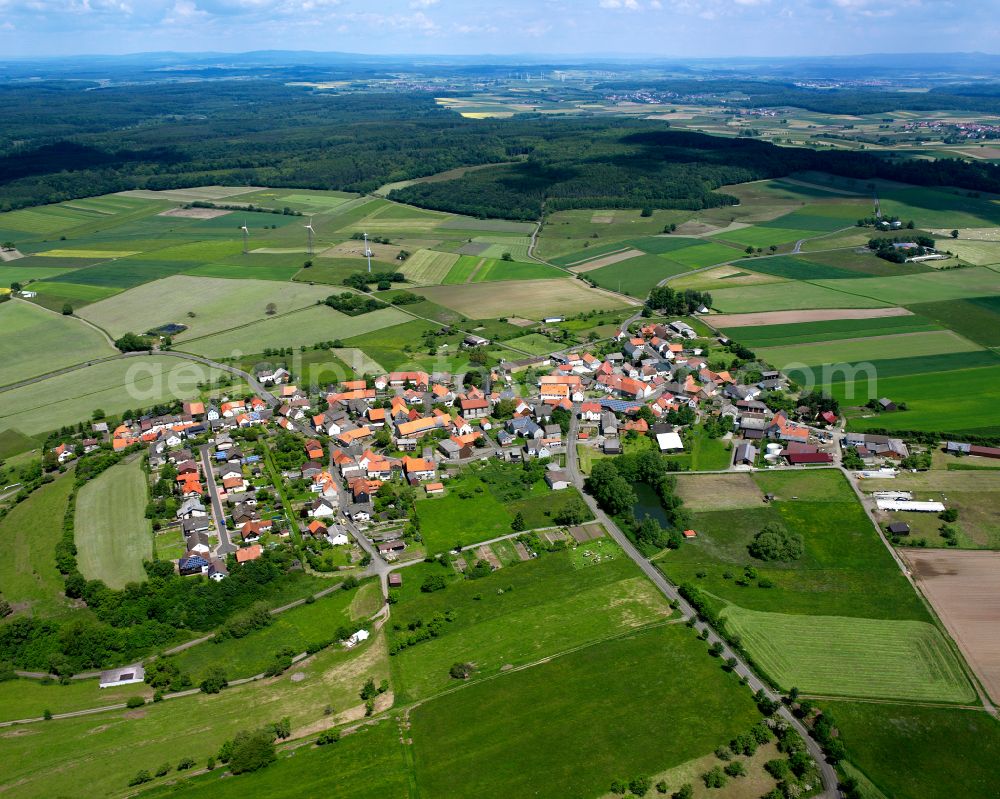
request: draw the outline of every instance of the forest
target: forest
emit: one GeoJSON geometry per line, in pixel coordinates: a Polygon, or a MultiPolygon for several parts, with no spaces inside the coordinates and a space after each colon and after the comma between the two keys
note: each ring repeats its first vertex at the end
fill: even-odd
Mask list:
{"type": "Polygon", "coordinates": [[[509,119],[468,119],[439,107],[428,93],[366,93],[331,95],[265,80],[124,86],[85,92],[60,81],[0,86],[6,121],[0,136],[0,211],[132,188],[165,189],[207,184],[262,185],[369,192],[387,182],[415,178],[466,165],[497,164],[455,180],[414,185],[392,192],[393,199],[441,210],[486,217],[537,219],[544,209],[636,207],[698,209],[735,203],[735,198],[715,190],[724,185],[814,170],[863,179],[878,177],[920,185],[951,185],[973,191],[1000,191],[1000,166],[951,160],[903,162],[859,152],[824,152],[666,129],[661,122],[615,118],[562,119],[523,113],[509,119]]]}

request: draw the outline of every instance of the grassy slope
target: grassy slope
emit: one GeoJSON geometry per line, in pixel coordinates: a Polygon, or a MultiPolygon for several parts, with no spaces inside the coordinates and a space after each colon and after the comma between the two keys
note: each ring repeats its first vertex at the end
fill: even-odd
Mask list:
{"type": "Polygon", "coordinates": [[[410,715],[420,796],[432,798],[458,795],[560,797],[598,795],[616,778],[653,773],[701,755],[750,727],[758,717],[748,694],[733,677],[722,672],[690,630],[681,626],[666,626],[594,646],[556,658],[541,665],[460,690],[417,707],[410,715]]]}
{"type": "Polygon", "coordinates": [[[146,577],[142,563],[152,557],[152,541],[150,524],[144,514],[147,501],[147,480],[140,459],[136,458],[130,462],[116,465],[82,487],[77,498],[75,528],[79,567],[82,574],[89,579],[101,579],[111,588],[120,589],[130,582],[142,582],[146,577]]]}
{"type": "Polygon", "coordinates": [[[35,616],[52,616],[65,615],[71,612],[63,593],[63,580],[55,566],[54,557],[55,546],[61,537],[63,520],[72,484],[72,477],[64,477],[40,489],[25,501],[16,506],[0,523],[0,582],[4,598],[17,608],[28,607],[35,616]]]}

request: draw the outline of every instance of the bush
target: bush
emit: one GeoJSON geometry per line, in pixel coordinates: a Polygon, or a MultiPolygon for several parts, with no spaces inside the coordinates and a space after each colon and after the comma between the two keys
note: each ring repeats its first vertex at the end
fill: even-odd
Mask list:
{"type": "Polygon", "coordinates": [[[258,730],[256,731],[241,731],[230,741],[226,741],[220,751],[219,759],[229,764],[230,772],[237,774],[255,771],[265,767],[276,760],[273,734],[268,730],[258,730]]]}
{"type": "Polygon", "coordinates": [[[327,730],[319,735],[316,741],[317,745],[321,746],[339,742],[341,735],[339,730],[327,730]]]}
{"type": "Polygon", "coordinates": [[[164,763],[157,769],[155,773],[155,777],[162,777],[171,771],[172,767],[170,763],[164,763]]]}
{"type": "Polygon", "coordinates": [[[192,758],[186,757],[179,761],[176,767],[176,770],[179,771],[187,770],[195,766],[196,761],[192,758]]]}
{"type": "Polygon", "coordinates": [[[218,667],[211,670],[200,685],[200,690],[207,694],[216,694],[228,686],[228,681],[224,671],[218,667]]]}
{"type": "Polygon", "coordinates": [[[420,589],[423,592],[428,593],[444,589],[446,586],[446,582],[444,576],[440,575],[428,575],[421,584],[420,589]]]}
{"type": "Polygon", "coordinates": [[[727,776],[734,777],[745,776],[747,772],[742,762],[738,761],[734,761],[726,765],[723,770],[727,776]]]}
{"type": "Polygon", "coordinates": [[[449,673],[452,678],[464,680],[469,678],[473,672],[473,666],[469,663],[456,662],[450,668],[449,673]]]}
{"type": "Polygon", "coordinates": [[[153,778],[148,770],[140,770],[128,781],[128,786],[131,787],[151,782],[153,778]]]}
{"type": "Polygon", "coordinates": [[[138,696],[130,696],[126,701],[126,708],[133,709],[141,707],[145,705],[145,701],[142,697],[138,696]]]}
{"type": "Polygon", "coordinates": [[[633,777],[629,784],[629,791],[634,795],[638,797],[642,797],[646,795],[651,788],[651,781],[646,777],[643,776],[633,777]]]}
{"type": "Polygon", "coordinates": [[[721,768],[717,766],[702,775],[702,780],[707,788],[722,788],[727,784],[728,778],[721,768]]]}

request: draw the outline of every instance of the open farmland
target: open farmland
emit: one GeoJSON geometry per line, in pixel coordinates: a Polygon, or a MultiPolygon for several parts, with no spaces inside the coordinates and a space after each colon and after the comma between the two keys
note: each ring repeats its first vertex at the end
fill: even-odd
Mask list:
{"type": "Polygon", "coordinates": [[[623,307],[625,303],[616,297],[589,289],[578,280],[535,280],[531,281],[505,283],[502,287],[481,284],[451,285],[415,289],[415,291],[433,302],[455,310],[467,317],[479,319],[505,316],[516,310],[518,315],[530,318],[540,318],[552,314],[570,315],[584,311],[623,307]]]}
{"type": "Polygon", "coordinates": [[[877,385],[869,392],[857,393],[853,383],[835,383],[830,386],[831,393],[845,405],[861,405],[873,396],[890,396],[897,402],[906,402],[909,408],[904,412],[874,415],[864,410],[848,412],[848,429],[857,430],[872,429],[946,431],[953,433],[965,432],[995,435],[1000,431],[994,398],[1000,390],[1000,367],[995,367],[958,369],[947,372],[947,379],[964,388],[962,392],[949,395],[940,395],[928,390],[938,378],[925,374],[919,374],[879,377],[877,385]]]}
{"type": "MultiPolygon", "coordinates": [[[[409,702],[445,692],[454,685],[448,674],[449,667],[470,652],[476,652],[476,670],[470,680],[488,680],[541,659],[666,619],[672,613],[665,599],[613,542],[603,537],[570,549],[521,562],[511,544],[504,567],[476,581],[460,579],[450,565],[429,564],[403,570],[404,587],[392,613],[402,630],[390,636],[390,642],[407,639],[410,624],[450,610],[453,618],[438,637],[400,650],[391,660],[395,690],[400,701],[409,702]],[[446,590],[428,593],[415,590],[427,576],[442,575],[449,581],[446,590]]],[[[469,550],[467,557],[473,563],[476,556],[469,550]]]]}
{"type": "Polygon", "coordinates": [[[677,494],[684,502],[684,507],[692,511],[707,511],[728,510],[742,508],[759,508],[763,506],[764,493],[747,473],[734,473],[698,476],[681,474],[677,476],[677,494]]]}
{"type": "Polygon", "coordinates": [[[655,773],[706,753],[753,725],[759,717],[746,690],[705,655],[703,645],[683,626],[665,626],[557,657],[532,668],[516,671],[427,702],[412,710],[410,717],[417,777],[422,797],[451,797],[457,784],[465,795],[558,797],[602,794],[615,774],[655,773]],[[601,718],[601,746],[593,746],[593,718],[601,718]],[[508,751],[519,752],[516,758],[505,756],[508,751]]]}
{"type": "Polygon", "coordinates": [[[893,307],[883,308],[837,308],[825,309],[725,314],[712,315],[709,319],[717,328],[737,328],[779,325],[791,325],[812,322],[818,322],[838,320],[861,320],[910,315],[910,311],[904,308],[893,307]]]}
{"type": "Polygon", "coordinates": [[[0,386],[17,382],[89,360],[111,355],[116,352],[101,333],[71,317],[53,313],[22,301],[15,300],[0,304],[0,386]]]}
{"type": "Polygon", "coordinates": [[[237,282],[217,278],[176,275],[144,285],[89,306],[80,312],[81,316],[106,330],[115,338],[127,332],[144,332],[171,323],[185,325],[188,329],[173,336],[176,342],[201,337],[268,318],[267,307],[273,302],[278,314],[305,308],[328,296],[329,289],[298,284],[246,279],[237,282]]]}
{"type": "Polygon", "coordinates": [[[721,612],[727,631],[738,636],[759,667],[786,690],[794,686],[808,694],[831,695],[967,703],[975,700],[975,694],[944,638],[935,627],[927,622],[765,613],[730,605],[721,612]]]}
{"type": "Polygon", "coordinates": [[[993,347],[1000,347],[1000,296],[986,296],[957,300],[924,303],[911,306],[911,310],[936,321],[949,328],[984,346],[993,347]]]}
{"type": "Polygon", "coordinates": [[[924,707],[919,705],[836,701],[823,701],[821,707],[832,714],[848,751],[851,764],[857,767],[887,796],[921,799],[954,799],[959,796],[986,799],[996,795],[996,764],[1000,756],[1000,721],[984,712],[976,710],[924,707]]]}
{"type": "Polygon", "coordinates": [[[283,315],[265,318],[241,327],[179,343],[177,349],[207,357],[229,357],[235,352],[246,354],[259,353],[268,348],[310,346],[316,343],[358,336],[406,321],[412,318],[394,307],[388,307],[354,317],[342,314],[324,305],[310,307],[283,315]]]}
{"type": "Polygon", "coordinates": [[[418,250],[406,260],[400,269],[407,279],[419,284],[441,284],[458,258],[457,254],[439,252],[428,250],[418,250]]]}
{"type": "Polygon", "coordinates": [[[938,325],[921,316],[911,315],[875,318],[867,320],[834,320],[788,324],[766,325],[726,329],[727,334],[749,348],[789,347],[793,345],[834,341],[842,339],[861,339],[938,330],[938,325]]]}
{"type": "Polygon", "coordinates": [[[586,272],[587,279],[592,280],[603,288],[628,294],[638,298],[645,298],[653,287],[667,278],[690,271],[690,267],[669,261],[662,257],[654,255],[641,255],[586,272]]]}
{"type": "Polygon", "coordinates": [[[817,280],[815,285],[835,289],[849,295],[856,295],[901,305],[1000,294],[1000,273],[984,267],[971,268],[893,277],[874,277],[837,280],[817,280]]]}
{"type": "Polygon", "coordinates": [[[144,516],[147,500],[147,480],[140,458],[135,458],[129,462],[115,465],[82,487],[77,498],[75,514],[75,539],[80,572],[88,579],[99,579],[113,589],[119,589],[131,582],[141,582],[147,578],[142,563],[152,558],[152,539],[150,523],[144,516]]]}
{"type": "MultiPolygon", "coordinates": [[[[843,286],[850,280],[831,281],[832,286],[801,282],[791,286],[781,283],[774,283],[721,289],[713,292],[713,308],[724,314],[743,314],[792,310],[810,311],[816,309],[880,308],[894,303],[872,297],[843,291],[843,286]]],[[[865,279],[866,283],[877,279],[865,279]]],[[[901,278],[908,281],[912,278],[901,278]]]]}
{"type": "Polygon", "coordinates": [[[1000,552],[987,552],[907,549],[902,552],[921,590],[930,602],[988,693],[995,701],[1000,697],[1000,640],[995,633],[1000,618],[1000,552]]]}
{"type": "Polygon", "coordinates": [[[88,420],[95,409],[102,409],[108,414],[115,414],[127,409],[151,406],[169,399],[191,399],[199,396],[198,384],[215,380],[222,374],[218,370],[165,355],[156,355],[116,360],[77,369],[65,374],[50,377],[30,385],[0,393],[0,430],[11,429],[33,435],[88,420]]]}

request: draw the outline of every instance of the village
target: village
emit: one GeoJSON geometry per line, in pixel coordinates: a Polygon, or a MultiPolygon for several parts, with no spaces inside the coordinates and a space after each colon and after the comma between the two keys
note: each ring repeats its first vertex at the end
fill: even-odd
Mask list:
{"type": "MultiPolygon", "coordinates": [[[[415,500],[442,497],[471,464],[491,462],[544,465],[544,484],[549,491],[582,490],[589,465],[601,458],[650,449],[665,455],[670,470],[690,469],[685,453],[711,445],[716,462],[700,471],[745,471],[780,468],[846,467],[859,479],[891,477],[916,461],[904,439],[866,433],[843,433],[843,422],[834,408],[794,402],[796,391],[786,376],[770,368],[746,371],[756,382],[740,382],[740,374],[709,369],[705,342],[686,321],[628,321],[615,338],[592,351],[582,348],[488,368],[482,381],[448,373],[400,371],[341,382],[317,393],[298,387],[284,366],[263,366],[255,372],[259,391],[248,397],[185,402],[177,413],[128,419],[113,427],[103,420],[52,451],[59,466],[103,446],[119,453],[135,447],[148,459],[157,558],[174,560],[178,574],[224,580],[232,569],[261,557],[265,549],[296,541],[306,569],[325,574],[362,568],[382,575],[385,591],[402,585],[398,566],[419,561],[427,554],[414,516],[415,500]],[[567,452],[579,457],[582,470],[569,473],[567,452]]],[[[941,503],[915,500],[911,494],[879,492],[873,505],[891,536],[909,533],[909,525],[888,520],[895,511],[945,511],[941,503]]],[[[896,404],[886,397],[877,403],[878,412],[893,412],[896,404]]],[[[470,333],[463,346],[480,347],[485,340],[470,333]]],[[[722,335],[712,345],[731,346],[722,335]]]]}

